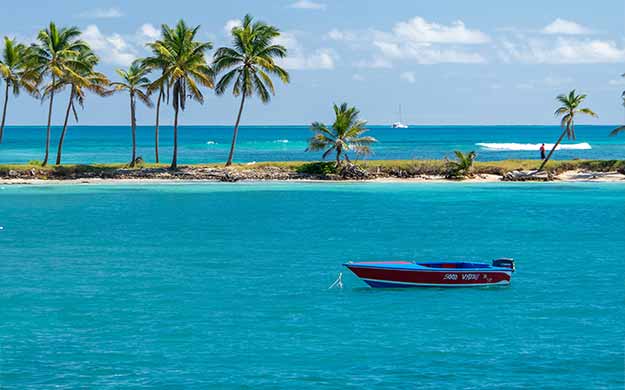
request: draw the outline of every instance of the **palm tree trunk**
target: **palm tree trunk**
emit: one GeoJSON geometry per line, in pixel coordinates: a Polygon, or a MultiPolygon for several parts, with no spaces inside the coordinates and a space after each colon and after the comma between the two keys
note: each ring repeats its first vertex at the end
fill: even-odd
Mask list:
{"type": "Polygon", "coordinates": [[[177,104],[174,108],[175,108],[174,125],[174,140],[173,155],[172,162],[170,168],[171,169],[177,169],[177,162],[178,140],[178,118],[179,108],[177,104]]]}
{"type": "Polygon", "coordinates": [[[60,165],[62,156],[62,149],[64,140],[66,133],[71,107],[74,96],[74,88],[72,87],[69,100],[66,111],[66,114],[64,119],[64,123],[57,150],[56,165],[60,165]]]}
{"type": "Polygon", "coordinates": [[[136,154],[136,129],[135,106],[135,100],[134,93],[131,92],[130,97],[131,124],[132,142],[132,159],[129,166],[133,167],[135,166],[136,154]]]}
{"type": "MultiPolygon", "coordinates": [[[[50,140],[51,128],[51,120],[53,104],[54,94],[54,89],[51,90],[50,97],[49,108],[47,126],[46,136],[45,153],[44,162],[43,160],[42,166],[46,166],[48,161],[49,155],[50,140]]],[[[55,81],[55,77],[53,74],[52,79],[52,85],[54,88],[55,81]]]]}
{"type": "Polygon", "coordinates": [[[161,88],[157,102],[156,109],[155,131],[155,161],[158,165],[159,161],[159,132],[160,110],[160,105],[163,92],[161,88]]]}
{"type": "Polygon", "coordinates": [[[9,95],[9,82],[6,82],[5,97],[4,101],[3,108],[2,120],[0,126],[0,143],[2,143],[3,133],[5,125],[6,114],[9,95]]]}
{"type": "Polygon", "coordinates": [[[228,159],[226,163],[226,167],[232,165],[233,158],[238,132],[239,125],[244,105],[245,99],[245,93],[243,93],[242,96],[241,102],[236,121],[234,129],[232,142],[230,150],[228,159]]]}
{"type": "Polygon", "coordinates": [[[538,172],[542,171],[544,167],[551,157],[555,150],[559,145],[563,139],[566,134],[568,133],[569,129],[569,125],[567,125],[567,127],[562,133],[556,143],[547,156],[543,161],[537,172],[538,172]]]}
{"type": "Polygon", "coordinates": [[[342,150],[340,146],[336,148],[336,167],[338,168],[340,165],[340,158],[341,152],[342,150]]]}

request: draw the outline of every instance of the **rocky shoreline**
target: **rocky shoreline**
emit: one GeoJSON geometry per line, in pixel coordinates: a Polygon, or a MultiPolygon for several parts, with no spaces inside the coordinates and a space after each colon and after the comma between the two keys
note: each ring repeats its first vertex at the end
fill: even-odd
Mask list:
{"type": "Polygon", "coordinates": [[[496,182],[500,181],[517,182],[536,181],[540,182],[553,181],[625,181],[625,174],[618,172],[598,172],[579,170],[572,170],[556,173],[544,172],[536,173],[529,171],[516,170],[501,174],[481,173],[462,179],[450,179],[441,174],[420,173],[401,169],[379,170],[368,170],[354,165],[342,168],[338,173],[316,173],[304,172],[288,167],[268,166],[245,168],[240,166],[235,168],[215,167],[181,167],[175,171],[165,168],[104,168],[92,167],[88,169],[66,169],[62,167],[51,169],[12,169],[0,171],[0,183],[5,184],[21,184],[47,182],[86,182],[90,183],[105,182],[144,181],[148,182],[185,181],[203,181],[226,182],[253,181],[404,181],[496,182]]]}

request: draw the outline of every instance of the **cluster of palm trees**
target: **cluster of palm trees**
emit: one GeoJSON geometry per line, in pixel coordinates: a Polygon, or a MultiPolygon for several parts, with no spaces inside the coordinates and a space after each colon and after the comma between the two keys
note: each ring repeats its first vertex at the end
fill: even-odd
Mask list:
{"type": "Polygon", "coordinates": [[[0,77],[5,81],[5,93],[0,131],[0,144],[2,140],[10,91],[16,96],[23,89],[39,100],[49,99],[45,154],[42,165],[47,165],[49,158],[51,121],[55,94],[66,88],[70,91],[64,122],[58,145],[56,164],[61,164],[63,142],[67,133],[67,127],[70,114],[77,120],[76,103],[83,106],[87,91],[103,96],[122,91],[129,94],[132,138],[132,158],[129,165],[134,166],[137,161],[136,150],[136,104],[138,100],[149,107],[153,106],[151,96],[156,94],[155,157],[159,163],[159,121],[161,103],[170,104],[174,111],[172,170],[177,168],[179,116],[190,99],[202,104],[204,100],[203,89],[214,89],[217,95],[222,95],[230,89],[235,97],[242,96],[234,129],[232,143],[226,165],[232,165],[241,116],[246,98],[257,95],[263,103],[267,103],[275,93],[272,76],[276,77],[285,83],[289,83],[289,74],[274,61],[287,55],[287,48],[274,43],[280,32],[277,28],[253,19],[250,15],[245,15],[240,26],[232,28],[232,47],[222,47],[216,50],[211,61],[206,55],[213,43],[198,41],[197,34],[200,26],[190,27],[181,20],[173,27],[163,24],[160,39],[147,44],[152,54],[145,58],[137,59],[127,70],[117,69],[120,81],[112,82],[103,74],[94,69],[100,60],[85,41],[80,39],[81,31],[74,27],[60,29],[53,23],[39,32],[36,43],[26,46],[6,37],[0,65],[0,77]],[[215,77],[220,77],[215,85],[215,77]]]}

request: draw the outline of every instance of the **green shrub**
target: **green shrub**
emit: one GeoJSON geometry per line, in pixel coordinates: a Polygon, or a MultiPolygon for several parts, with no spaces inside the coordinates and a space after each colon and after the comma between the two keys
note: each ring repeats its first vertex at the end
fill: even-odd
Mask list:
{"type": "Polygon", "coordinates": [[[336,173],[336,164],[333,162],[315,162],[311,163],[305,163],[295,169],[299,173],[315,175],[327,175],[336,173]]]}

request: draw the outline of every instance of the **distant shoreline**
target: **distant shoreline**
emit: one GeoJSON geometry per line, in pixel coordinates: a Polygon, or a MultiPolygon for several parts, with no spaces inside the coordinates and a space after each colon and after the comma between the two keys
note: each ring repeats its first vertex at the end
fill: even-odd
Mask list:
{"type": "Polygon", "coordinates": [[[448,174],[448,166],[446,160],[369,160],[337,170],[333,162],[266,162],[237,164],[227,168],[220,164],[187,165],[171,171],[165,164],[144,164],[139,167],[131,168],[124,164],[105,164],[46,166],[32,165],[0,164],[0,184],[87,184],[132,183],[217,182],[253,182],[260,181],[319,182],[428,183],[440,182],[473,183],[520,181],[599,182],[625,182],[625,160],[570,160],[549,162],[545,172],[534,173],[541,161],[537,160],[506,160],[490,162],[476,162],[469,177],[451,179],[448,174]]]}

